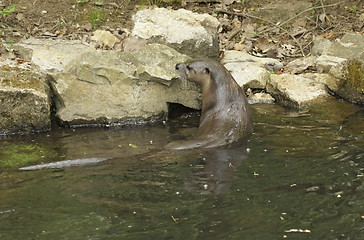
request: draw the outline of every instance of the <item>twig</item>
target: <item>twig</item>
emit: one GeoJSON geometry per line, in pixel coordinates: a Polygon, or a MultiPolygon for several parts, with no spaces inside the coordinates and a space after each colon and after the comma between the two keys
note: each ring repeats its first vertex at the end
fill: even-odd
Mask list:
{"type": "Polygon", "coordinates": [[[227,38],[228,42],[229,41],[233,38],[239,33],[241,32],[241,28],[234,28],[231,32],[227,38]]]}
{"type": "Polygon", "coordinates": [[[263,21],[267,22],[271,24],[275,24],[274,23],[268,20],[266,20],[262,18],[252,15],[244,13],[239,13],[233,12],[223,9],[215,9],[215,11],[225,13],[227,14],[239,16],[247,18],[252,18],[263,21]]]}
{"type": "Polygon", "coordinates": [[[117,9],[121,8],[120,7],[117,3],[106,3],[106,5],[109,5],[117,9]]]}
{"type": "Polygon", "coordinates": [[[305,56],[302,45],[301,45],[295,37],[285,29],[282,26],[287,23],[291,21],[304,13],[310,11],[317,9],[321,9],[321,7],[325,13],[325,8],[335,6],[345,1],[341,1],[337,3],[327,5],[323,5],[323,4],[322,0],[320,0],[321,2],[321,6],[315,6],[302,11],[296,15],[281,23],[275,23],[269,20],[264,19],[256,16],[244,13],[237,13],[229,11],[222,9],[216,9],[216,11],[225,13],[227,14],[239,16],[247,18],[251,18],[266,22],[274,26],[274,27],[261,31],[259,34],[263,34],[264,33],[272,30],[276,28],[279,28],[291,37],[299,47],[301,52],[302,56],[305,56]]]}
{"type": "MultiPolygon", "coordinates": [[[[277,25],[273,22],[262,18],[247,14],[243,13],[237,13],[229,11],[228,11],[221,9],[216,9],[216,11],[225,13],[227,14],[239,16],[253,18],[266,22],[272,25],[276,25],[276,27],[280,29],[290,36],[295,42],[299,47],[301,52],[302,56],[305,56],[302,46],[297,40],[294,36],[285,29],[279,25],[277,25]]],[[[265,32],[264,30],[263,32],[265,32]]]]}
{"type": "Polygon", "coordinates": [[[320,1],[322,8],[324,16],[326,17],[326,13],[324,3],[323,5],[323,0],[320,0],[320,1]]]}
{"type": "MultiPolygon", "coordinates": [[[[290,18],[282,23],[276,26],[281,26],[291,21],[304,13],[308,11],[311,11],[317,9],[323,8],[323,9],[327,7],[332,7],[337,5],[345,1],[341,1],[339,2],[334,4],[318,6],[312,7],[305,10],[290,18]]],[[[264,30],[266,31],[260,32],[263,33],[268,30],[264,30]]]]}

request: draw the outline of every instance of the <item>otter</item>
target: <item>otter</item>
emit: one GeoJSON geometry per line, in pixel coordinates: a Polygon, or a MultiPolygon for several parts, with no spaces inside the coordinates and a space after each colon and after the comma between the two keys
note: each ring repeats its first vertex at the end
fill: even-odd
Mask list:
{"type": "Polygon", "coordinates": [[[252,122],[250,108],[245,95],[242,89],[236,82],[227,69],[217,61],[210,59],[204,59],[202,60],[196,60],[184,63],[180,63],[175,66],[177,73],[182,79],[194,82],[201,86],[202,90],[202,107],[199,128],[193,136],[184,141],[180,140],[172,141],[165,146],[165,149],[174,149],[176,150],[198,148],[210,148],[217,147],[237,142],[252,133],[252,122]]]}

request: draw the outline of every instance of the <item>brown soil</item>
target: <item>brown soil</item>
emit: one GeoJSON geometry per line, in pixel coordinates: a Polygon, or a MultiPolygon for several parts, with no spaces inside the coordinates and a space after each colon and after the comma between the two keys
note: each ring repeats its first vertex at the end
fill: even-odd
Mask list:
{"type": "MultiPolygon", "coordinates": [[[[302,14],[298,13],[292,16],[290,21],[280,26],[286,19],[272,20],[258,14],[260,10],[269,4],[275,4],[288,2],[283,0],[259,0],[253,1],[245,0],[243,5],[241,0],[224,7],[224,11],[216,11],[222,7],[217,1],[194,1],[206,3],[194,3],[189,2],[185,8],[197,12],[206,12],[220,18],[225,18],[227,23],[223,27],[221,33],[222,47],[226,49],[245,49],[258,55],[282,58],[296,57],[310,54],[313,36],[319,36],[333,40],[348,32],[364,32],[364,0],[318,0],[308,1],[312,7],[302,14]],[[240,22],[239,27],[252,26],[253,34],[249,37],[239,34],[231,35],[235,25],[233,20],[240,22]],[[283,52],[282,46],[295,48],[294,52],[283,52]],[[295,33],[297,29],[304,29],[303,33],[295,33]]],[[[0,2],[0,39],[4,46],[18,41],[23,37],[78,39],[84,39],[89,37],[95,29],[107,29],[114,33],[122,32],[126,29],[132,29],[131,17],[137,10],[148,7],[150,2],[176,9],[181,7],[180,0],[168,5],[161,0],[143,0],[137,1],[123,0],[5,0],[0,2]],[[16,4],[15,10],[10,8],[16,4]]],[[[287,1],[293,5],[298,1],[291,1],[287,1]]]]}

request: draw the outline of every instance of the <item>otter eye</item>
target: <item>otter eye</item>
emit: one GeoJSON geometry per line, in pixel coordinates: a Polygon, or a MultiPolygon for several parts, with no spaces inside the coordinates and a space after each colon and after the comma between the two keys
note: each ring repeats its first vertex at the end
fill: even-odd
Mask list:
{"type": "Polygon", "coordinates": [[[206,74],[210,74],[210,70],[207,68],[205,68],[204,71],[206,74]]]}
{"type": "Polygon", "coordinates": [[[192,67],[189,65],[188,65],[185,67],[189,70],[192,70],[192,67]]]}

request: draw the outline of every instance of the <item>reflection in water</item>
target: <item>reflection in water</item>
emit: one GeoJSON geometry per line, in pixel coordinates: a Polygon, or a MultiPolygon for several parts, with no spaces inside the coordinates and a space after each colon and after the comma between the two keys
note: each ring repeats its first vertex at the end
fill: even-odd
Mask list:
{"type": "Polygon", "coordinates": [[[360,107],[341,102],[325,105],[323,110],[318,107],[298,111],[285,109],[275,105],[253,105],[254,132],[249,142],[227,148],[170,152],[159,150],[168,142],[195,131],[196,126],[182,126],[171,133],[167,126],[155,126],[122,130],[80,129],[33,135],[9,137],[0,141],[0,239],[200,239],[364,239],[363,221],[364,217],[364,114],[360,107]],[[74,159],[91,158],[106,157],[111,158],[98,164],[60,169],[45,169],[37,171],[17,171],[18,167],[74,159]],[[15,165],[8,164],[16,161],[15,165]]]}
{"type": "Polygon", "coordinates": [[[242,161],[246,158],[246,147],[243,145],[238,148],[234,149],[223,149],[219,148],[215,149],[209,149],[201,150],[201,158],[194,163],[190,164],[191,168],[190,169],[189,176],[186,180],[185,184],[187,189],[193,191],[198,192],[202,194],[216,194],[229,193],[231,182],[233,180],[236,169],[240,166],[242,161]]]}

